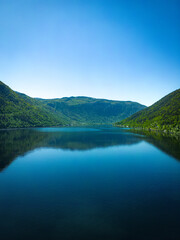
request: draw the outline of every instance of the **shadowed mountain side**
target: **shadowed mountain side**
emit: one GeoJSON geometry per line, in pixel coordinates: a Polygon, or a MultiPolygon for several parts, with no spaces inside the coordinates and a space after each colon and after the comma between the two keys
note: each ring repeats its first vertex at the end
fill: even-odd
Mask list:
{"type": "Polygon", "coordinates": [[[87,133],[86,131],[80,132],[45,132],[32,129],[20,129],[18,130],[0,131],[0,170],[4,169],[7,166],[13,161],[16,157],[21,156],[34,149],[43,147],[52,148],[57,148],[67,150],[80,150],[78,151],[88,150],[96,148],[100,148],[112,146],[124,145],[128,145],[135,144],[141,141],[141,139],[139,139],[135,136],[128,134],[123,134],[119,132],[110,132],[92,131],[87,133]]]}
{"type": "Polygon", "coordinates": [[[178,135],[171,135],[166,133],[155,131],[147,131],[131,129],[126,131],[138,134],[141,134],[147,137],[143,138],[145,137],[141,137],[146,141],[152,144],[158,148],[162,151],[180,161],[180,136],[178,135]]]}

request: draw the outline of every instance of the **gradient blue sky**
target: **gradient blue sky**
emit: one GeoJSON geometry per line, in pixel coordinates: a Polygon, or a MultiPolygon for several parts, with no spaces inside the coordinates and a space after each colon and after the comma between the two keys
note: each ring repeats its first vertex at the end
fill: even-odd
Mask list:
{"type": "Polygon", "coordinates": [[[0,0],[0,80],[15,90],[26,94],[32,97],[53,98],[68,96],[88,96],[100,98],[137,101],[143,104],[150,105],[168,93],[180,87],[180,0],[76,0],[0,0]]]}

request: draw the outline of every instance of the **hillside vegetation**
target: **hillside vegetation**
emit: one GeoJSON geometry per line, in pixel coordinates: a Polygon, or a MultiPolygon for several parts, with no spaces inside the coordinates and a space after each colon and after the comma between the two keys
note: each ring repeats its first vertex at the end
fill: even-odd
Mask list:
{"type": "Polygon", "coordinates": [[[164,97],[160,100],[151,106],[138,112],[127,118],[123,120],[116,123],[116,126],[131,127],[136,128],[153,129],[158,130],[171,131],[180,132],[180,88],[164,97]]]}
{"type": "Polygon", "coordinates": [[[127,101],[114,101],[103,99],[98,99],[86,97],[71,97],[67,98],[58,99],[44,100],[39,100],[47,106],[52,108],[57,112],[61,112],[66,119],[68,119],[71,125],[82,125],[111,124],[115,122],[119,119],[123,119],[144,108],[145,106],[141,105],[138,103],[127,101]]]}
{"type": "Polygon", "coordinates": [[[145,106],[135,102],[125,101],[114,101],[102,99],[98,99],[86,97],[73,97],[57,99],[46,99],[32,98],[24,94],[16,92],[11,89],[6,85],[0,81],[0,128],[36,127],[59,126],[78,126],[83,125],[106,124],[110,124],[117,121],[125,118],[140,110],[145,108],[145,106]]]}
{"type": "Polygon", "coordinates": [[[28,99],[30,100],[25,99],[19,94],[10,89],[10,88],[1,82],[0,83],[0,128],[12,128],[25,127],[44,126],[57,125],[61,126],[65,124],[64,120],[59,118],[54,114],[47,110],[41,105],[40,105],[34,100],[30,98],[28,99]]]}

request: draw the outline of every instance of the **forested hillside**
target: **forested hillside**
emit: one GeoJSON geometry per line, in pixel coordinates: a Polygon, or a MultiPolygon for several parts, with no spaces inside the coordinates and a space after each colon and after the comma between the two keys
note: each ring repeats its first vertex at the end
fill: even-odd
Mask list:
{"type": "Polygon", "coordinates": [[[0,128],[8,128],[31,127],[63,126],[72,126],[104,124],[111,124],[117,121],[125,118],[140,110],[145,108],[145,106],[135,102],[125,101],[114,101],[103,99],[98,99],[86,97],[73,97],[57,99],[46,99],[32,98],[24,94],[16,92],[11,89],[6,85],[0,81],[0,128]]]}
{"type": "Polygon", "coordinates": [[[164,97],[160,100],[151,106],[143,110],[136,113],[129,117],[128,118],[116,123],[117,126],[122,126],[146,128],[162,130],[166,130],[179,132],[180,130],[180,88],[164,97]]]}
{"type": "Polygon", "coordinates": [[[21,94],[16,93],[7,86],[1,82],[0,83],[0,128],[15,128],[22,127],[53,126],[61,126],[65,124],[65,121],[46,109],[35,100],[31,98],[25,97],[25,98],[21,96],[21,94]]]}

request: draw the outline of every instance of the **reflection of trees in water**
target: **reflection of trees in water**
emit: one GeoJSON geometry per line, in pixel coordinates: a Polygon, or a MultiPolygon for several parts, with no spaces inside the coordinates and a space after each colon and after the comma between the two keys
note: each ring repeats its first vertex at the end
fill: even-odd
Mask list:
{"type": "Polygon", "coordinates": [[[101,148],[111,146],[125,145],[129,145],[137,143],[141,141],[142,139],[156,146],[161,150],[179,160],[180,160],[180,137],[176,136],[170,136],[157,132],[147,132],[137,131],[133,130],[133,133],[144,134],[146,137],[131,134],[108,130],[102,131],[96,131],[68,132],[46,132],[38,131],[34,129],[21,129],[15,130],[0,131],[0,170],[4,169],[8,165],[17,157],[25,154],[30,151],[41,147],[58,148],[71,151],[76,150],[83,151],[92,149],[97,148],[101,148]]]}
{"type": "Polygon", "coordinates": [[[33,131],[27,130],[10,130],[8,131],[1,131],[0,134],[0,170],[7,166],[8,165],[17,157],[24,154],[28,151],[35,149],[43,139],[43,135],[37,134],[33,131]]]}
{"type": "Polygon", "coordinates": [[[80,150],[80,151],[93,149],[96,148],[101,148],[111,146],[124,145],[128,145],[137,143],[142,140],[135,136],[127,134],[124,134],[120,132],[102,131],[91,131],[85,132],[87,131],[75,132],[46,132],[38,131],[34,129],[20,129],[18,130],[14,130],[0,131],[0,170],[4,169],[8,165],[17,157],[23,155],[28,152],[37,148],[43,147],[56,148],[71,150],[80,150]]]}
{"type": "Polygon", "coordinates": [[[169,155],[172,156],[178,160],[180,160],[180,136],[178,135],[172,135],[165,133],[157,131],[151,131],[133,130],[127,130],[134,133],[141,134],[147,136],[143,139],[145,140],[158,148],[169,155]]]}

